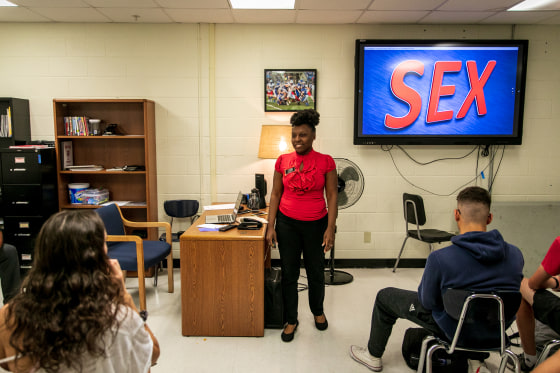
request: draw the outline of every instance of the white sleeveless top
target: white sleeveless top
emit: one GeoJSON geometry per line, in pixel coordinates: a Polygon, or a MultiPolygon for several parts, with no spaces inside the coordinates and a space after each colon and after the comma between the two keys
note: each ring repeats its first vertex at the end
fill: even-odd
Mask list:
{"type": "MultiPolygon", "coordinates": [[[[124,306],[120,306],[120,311],[118,315],[121,324],[115,337],[112,344],[109,344],[112,337],[108,331],[105,336],[107,343],[106,357],[94,358],[86,356],[83,362],[83,373],[127,373],[148,372],[151,366],[151,360],[153,349],[153,342],[150,336],[144,327],[144,322],[137,313],[128,307],[124,306]]],[[[0,364],[9,362],[15,360],[15,356],[11,356],[0,360],[0,364]]],[[[75,371],[67,368],[60,370],[60,373],[68,373],[75,371]]],[[[32,373],[43,373],[44,369],[36,369],[32,373]]],[[[5,370],[0,367],[0,372],[10,372],[5,370]]]]}

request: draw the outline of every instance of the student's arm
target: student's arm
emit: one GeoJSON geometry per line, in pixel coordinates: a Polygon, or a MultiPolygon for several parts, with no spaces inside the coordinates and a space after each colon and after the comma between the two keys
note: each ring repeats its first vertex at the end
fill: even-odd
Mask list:
{"type": "Polygon", "coordinates": [[[3,233],[1,229],[0,231],[0,248],[2,247],[3,243],[3,233]]]}
{"type": "Polygon", "coordinates": [[[429,310],[443,310],[443,297],[440,286],[441,282],[441,273],[439,261],[435,255],[430,254],[427,259],[421,282],[418,289],[418,297],[422,305],[429,310]]]}
{"type": "Polygon", "coordinates": [[[560,373],[560,351],[559,351],[554,354],[548,358],[542,363],[535,368],[532,372],[535,373],[560,373]]]}
{"type": "Polygon", "coordinates": [[[322,244],[325,252],[329,251],[333,246],[335,241],[336,221],[338,213],[337,194],[338,196],[338,178],[336,169],[331,171],[326,174],[326,180],[325,184],[327,204],[328,210],[328,225],[323,237],[323,241],[322,244]]]}
{"type": "MultiPolygon", "coordinates": [[[[116,280],[121,282],[123,287],[124,293],[124,298],[125,304],[136,312],[139,312],[131,296],[126,289],[124,282],[123,274],[117,259],[109,259],[110,267],[113,275],[116,280]]],[[[150,336],[152,340],[153,344],[152,357],[152,365],[156,364],[160,354],[160,347],[158,341],[146,323],[144,323],[144,327],[150,336]]]]}
{"type": "Polygon", "coordinates": [[[268,222],[267,226],[266,239],[268,246],[273,246],[277,240],[275,228],[275,223],[279,205],[283,190],[282,174],[275,170],[273,178],[273,186],[268,211],[268,222]]]}
{"type": "Polygon", "coordinates": [[[547,273],[542,265],[540,265],[533,275],[529,278],[528,283],[529,287],[534,290],[550,288],[554,290],[558,290],[557,282],[558,278],[547,273]]]}

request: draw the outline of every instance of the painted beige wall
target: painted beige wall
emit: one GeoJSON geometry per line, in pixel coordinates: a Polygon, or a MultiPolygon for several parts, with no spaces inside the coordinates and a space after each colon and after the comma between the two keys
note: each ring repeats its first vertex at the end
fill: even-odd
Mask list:
{"type": "MultiPolygon", "coordinates": [[[[318,72],[318,109],[322,115],[315,148],[336,158],[347,158],[358,164],[365,176],[365,193],[353,207],[339,211],[336,258],[395,258],[403,238],[402,193],[406,191],[424,194],[428,212],[429,227],[455,230],[452,214],[454,196],[434,196],[413,187],[401,178],[388,153],[375,146],[352,146],[354,67],[354,41],[358,38],[381,38],[530,39],[523,145],[506,149],[494,187],[493,198],[502,201],[560,201],[560,178],[557,173],[559,157],[556,147],[560,130],[556,124],[560,101],[558,64],[560,65],[560,26],[512,26],[346,25],[207,25],[183,24],[163,25],[97,24],[0,24],[0,33],[4,36],[0,56],[0,96],[30,99],[32,138],[53,140],[52,98],[147,98],[156,101],[156,112],[159,203],[171,198],[195,198],[204,203],[232,200],[238,190],[249,191],[253,184],[255,172],[264,173],[271,184],[274,161],[258,159],[256,155],[261,124],[288,123],[289,115],[263,113],[263,69],[268,68],[316,68],[318,72]],[[371,243],[364,243],[364,232],[371,232],[371,243]]],[[[448,195],[474,177],[476,157],[424,166],[414,165],[400,150],[394,149],[392,155],[401,172],[414,183],[437,194],[448,195]]],[[[405,149],[421,162],[443,157],[459,157],[469,152],[469,146],[410,146],[405,149]]],[[[428,253],[424,246],[409,242],[404,257],[425,257],[428,253]]],[[[480,159],[480,165],[487,166],[487,159],[480,159]]],[[[478,184],[486,187],[486,179],[478,184]]]]}

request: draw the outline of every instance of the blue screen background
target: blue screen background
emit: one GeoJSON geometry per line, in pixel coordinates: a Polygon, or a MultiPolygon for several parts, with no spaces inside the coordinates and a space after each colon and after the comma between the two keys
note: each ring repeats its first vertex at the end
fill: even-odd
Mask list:
{"type": "Polygon", "coordinates": [[[518,50],[512,47],[478,48],[465,47],[446,49],[424,47],[396,48],[384,47],[364,47],[363,76],[363,135],[510,135],[513,133],[518,50]],[[424,63],[424,73],[421,77],[415,73],[410,73],[405,76],[404,83],[418,92],[422,99],[422,110],[414,123],[404,129],[391,129],[384,125],[385,115],[389,114],[395,117],[405,116],[409,110],[409,104],[394,95],[391,91],[390,82],[393,71],[398,64],[407,60],[417,60],[424,63]],[[437,111],[453,110],[453,120],[431,123],[426,122],[434,65],[435,61],[461,61],[461,70],[457,72],[445,72],[442,85],[455,85],[454,95],[440,97],[437,111]],[[476,107],[476,99],[471,105],[466,116],[460,120],[455,118],[470,90],[470,86],[466,64],[468,60],[476,61],[479,79],[489,60],[498,62],[483,89],[488,113],[479,117],[476,107]]]}

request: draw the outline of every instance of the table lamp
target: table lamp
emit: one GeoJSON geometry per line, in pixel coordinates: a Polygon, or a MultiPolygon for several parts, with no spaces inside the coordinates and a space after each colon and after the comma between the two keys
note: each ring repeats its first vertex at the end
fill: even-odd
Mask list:
{"type": "Polygon", "coordinates": [[[275,159],[282,154],[289,153],[294,151],[291,141],[292,125],[262,125],[258,155],[259,158],[270,159],[275,159]]]}

